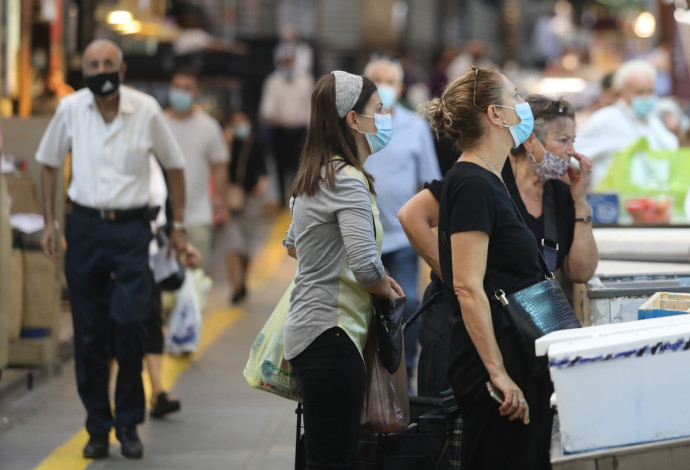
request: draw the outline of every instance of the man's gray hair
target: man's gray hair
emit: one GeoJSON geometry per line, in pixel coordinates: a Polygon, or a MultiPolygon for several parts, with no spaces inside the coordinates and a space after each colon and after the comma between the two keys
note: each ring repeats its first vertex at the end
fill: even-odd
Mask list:
{"type": "Polygon", "coordinates": [[[108,39],[100,38],[102,39],[96,39],[90,42],[84,51],[82,62],[83,67],[87,66],[86,65],[86,54],[89,49],[99,49],[107,45],[112,46],[116,51],[118,58],[118,67],[122,65],[123,61],[123,53],[121,48],[114,42],[108,39]]]}
{"type": "Polygon", "coordinates": [[[370,60],[365,67],[363,75],[371,79],[371,73],[375,67],[380,66],[389,66],[394,68],[398,76],[398,82],[402,85],[404,77],[404,72],[402,67],[399,61],[390,59],[390,58],[381,57],[370,60]]]}
{"type": "Polygon", "coordinates": [[[613,88],[617,90],[624,90],[628,81],[632,76],[640,74],[645,74],[649,76],[653,82],[656,82],[657,76],[657,71],[654,65],[647,61],[637,59],[639,60],[631,60],[624,63],[616,72],[613,78],[613,88]]]}

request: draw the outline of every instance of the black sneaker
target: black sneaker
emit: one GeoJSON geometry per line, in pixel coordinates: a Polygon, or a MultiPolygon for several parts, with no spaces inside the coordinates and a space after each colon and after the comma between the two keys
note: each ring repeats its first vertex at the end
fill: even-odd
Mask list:
{"type": "Polygon", "coordinates": [[[91,436],[87,444],[83,450],[83,457],[86,459],[102,459],[108,457],[109,453],[109,438],[107,434],[103,436],[91,436]]]}
{"type": "Polygon", "coordinates": [[[240,290],[231,297],[231,303],[233,304],[237,304],[243,301],[247,295],[246,287],[243,285],[240,290]]]}
{"type": "Polygon", "coordinates": [[[141,459],[143,456],[143,445],[139,437],[135,426],[128,427],[127,425],[116,429],[116,436],[121,444],[121,452],[124,457],[130,459],[141,459]]]}

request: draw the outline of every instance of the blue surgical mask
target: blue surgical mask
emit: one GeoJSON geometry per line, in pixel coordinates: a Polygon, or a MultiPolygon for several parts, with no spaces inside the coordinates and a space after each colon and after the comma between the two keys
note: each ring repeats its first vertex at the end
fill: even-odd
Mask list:
{"type": "Polygon", "coordinates": [[[185,91],[173,88],[171,88],[169,92],[169,101],[172,108],[179,112],[186,112],[190,109],[193,104],[194,100],[192,93],[185,91]]]}
{"type": "Polygon", "coordinates": [[[251,133],[251,125],[247,122],[235,125],[233,129],[234,133],[234,137],[241,140],[247,138],[251,133]]]}
{"type": "Polygon", "coordinates": [[[521,121],[516,125],[510,126],[504,121],[501,127],[508,128],[514,140],[514,148],[516,148],[526,141],[532,133],[534,125],[534,118],[529,103],[526,102],[515,105],[514,107],[501,105],[494,105],[500,107],[514,109],[521,121]]]}
{"type": "Polygon", "coordinates": [[[658,99],[654,94],[649,96],[635,96],[632,101],[632,108],[635,114],[640,118],[646,118],[655,107],[657,103],[658,99]]]}
{"type": "Polygon", "coordinates": [[[383,84],[384,85],[378,85],[378,90],[381,100],[383,109],[388,110],[392,109],[396,101],[397,95],[396,89],[391,86],[383,84]]]}
{"type": "Polygon", "coordinates": [[[370,147],[371,153],[373,154],[378,152],[388,145],[392,137],[393,133],[392,118],[390,114],[376,114],[372,116],[360,114],[362,117],[374,118],[377,129],[377,133],[368,133],[361,131],[356,131],[365,135],[370,147]]]}

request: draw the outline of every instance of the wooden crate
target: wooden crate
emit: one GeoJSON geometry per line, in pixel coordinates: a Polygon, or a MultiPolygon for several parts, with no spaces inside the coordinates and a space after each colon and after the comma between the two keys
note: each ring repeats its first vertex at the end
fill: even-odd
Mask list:
{"type": "Polygon", "coordinates": [[[638,308],[638,319],[645,319],[684,314],[690,314],[690,294],[684,293],[657,292],[638,308]]]}

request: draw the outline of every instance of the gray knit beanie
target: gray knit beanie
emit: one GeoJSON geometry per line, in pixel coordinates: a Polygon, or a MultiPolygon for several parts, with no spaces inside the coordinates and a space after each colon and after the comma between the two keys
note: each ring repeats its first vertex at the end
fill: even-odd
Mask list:
{"type": "Polygon", "coordinates": [[[338,70],[332,72],[335,78],[335,84],[336,106],[339,117],[342,118],[352,109],[357,102],[361,93],[363,85],[363,81],[361,76],[338,70]]]}

